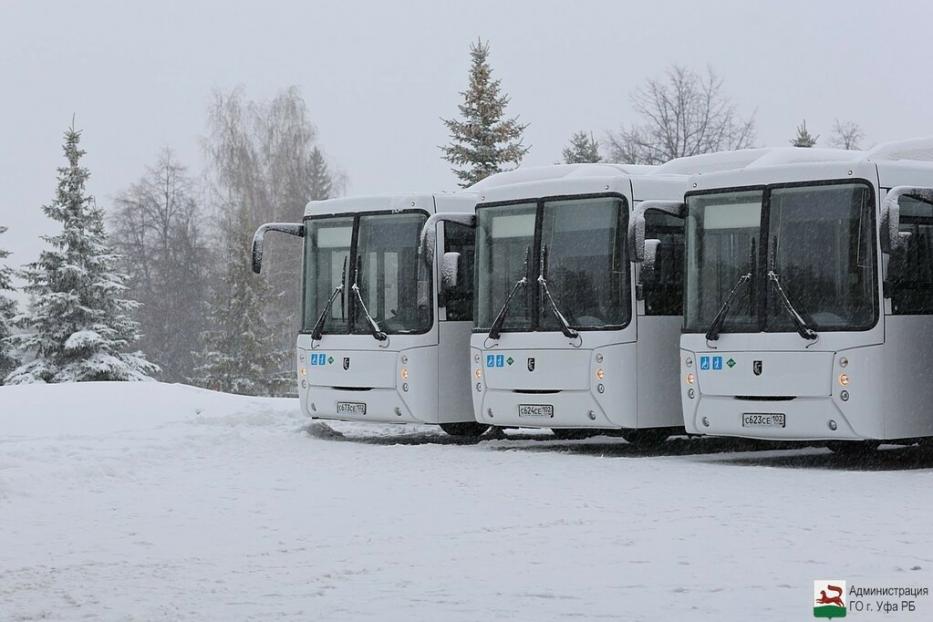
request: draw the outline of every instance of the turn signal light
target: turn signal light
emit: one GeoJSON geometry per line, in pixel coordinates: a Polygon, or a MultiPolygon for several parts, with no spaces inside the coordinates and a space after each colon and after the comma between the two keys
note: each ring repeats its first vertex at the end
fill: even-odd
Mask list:
{"type": "Polygon", "coordinates": [[[686,375],[686,380],[687,384],[693,385],[695,383],[696,377],[695,379],[695,375],[692,371],[686,375]]]}
{"type": "Polygon", "coordinates": [[[849,378],[847,374],[845,373],[841,373],[838,378],[839,384],[843,386],[848,386],[849,384],[849,378]]]}

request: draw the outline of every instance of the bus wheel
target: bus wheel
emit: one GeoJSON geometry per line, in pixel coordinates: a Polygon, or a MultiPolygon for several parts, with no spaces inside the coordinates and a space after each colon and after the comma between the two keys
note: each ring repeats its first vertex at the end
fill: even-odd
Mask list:
{"type": "Polygon", "coordinates": [[[645,429],[640,429],[636,430],[632,429],[623,430],[621,434],[624,439],[629,443],[641,447],[653,447],[661,445],[669,436],[669,432],[662,428],[649,428],[645,429]]]}
{"type": "Polygon", "coordinates": [[[475,422],[459,422],[457,423],[441,423],[440,428],[449,435],[457,437],[464,437],[475,438],[481,436],[489,430],[491,426],[475,422]]]}
{"type": "Polygon", "coordinates": [[[601,435],[604,431],[597,429],[588,429],[584,428],[580,429],[558,428],[550,430],[557,439],[564,440],[578,440],[601,435]]]}
{"type": "Polygon", "coordinates": [[[831,441],[826,443],[826,447],[839,456],[852,457],[866,456],[874,452],[880,445],[880,441],[831,441]]]}

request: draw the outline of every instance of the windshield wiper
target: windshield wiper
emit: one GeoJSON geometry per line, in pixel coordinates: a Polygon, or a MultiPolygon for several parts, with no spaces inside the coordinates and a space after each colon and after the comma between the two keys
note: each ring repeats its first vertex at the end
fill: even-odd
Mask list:
{"type": "Polygon", "coordinates": [[[818,337],[817,333],[812,329],[794,307],[781,285],[777,274],[773,270],[769,270],[768,275],[769,280],[773,282],[777,291],[780,296],[784,307],[791,316],[798,333],[803,339],[813,340],[818,337]]]}
{"type": "Polygon", "coordinates": [[[567,337],[572,339],[578,337],[578,332],[572,328],[567,320],[560,311],[554,299],[549,290],[545,274],[546,274],[548,266],[548,248],[546,244],[542,250],[540,272],[537,281],[539,285],[542,289],[553,313],[561,325],[561,331],[567,337]]]}
{"type": "Polygon", "coordinates": [[[321,339],[323,334],[323,329],[327,315],[333,304],[337,296],[344,291],[346,275],[347,258],[345,255],[341,283],[335,289],[312,330],[311,335],[312,341],[316,341],[321,339]]]}
{"type": "Polygon", "coordinates": [[[749,281],[752,277],[751,271],[741,276],[736,283],[723,303],[711,324],[706,334],[707,341],[713,341],[717,340],[729,310],[740,287],[749,281]]]}
{"type": "Polygon", "coordinates": [[[385,341],[387,337],[386,333],[381,330],[378,324],[368,311],[364,303],[357,281],[360,264],[359,257],[354,275],[354,281],[351,286],[351,290],[355,295],[364,314],[366,319],[370,324],[372,336],[378,341],[385,341]]]}
{"type": "Polygon", "coordinates": [[[492,325],[488,334],[489,338],[498,340],[501,334],[501,330],[504,323],[513,297],[519,288],[527,286],[528,281],[527,276],[527,271],[530,251],[530,247],[526,247],[524,265],[524,271],[523,275],[514,285],[505,300],[492,325]]]}

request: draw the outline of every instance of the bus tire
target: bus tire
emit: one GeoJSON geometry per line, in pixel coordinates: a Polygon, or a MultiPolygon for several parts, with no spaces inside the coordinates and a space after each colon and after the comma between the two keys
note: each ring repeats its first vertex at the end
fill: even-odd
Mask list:
{"type": "Polygon", "coordinates": [[[460,422],[456,423],[441,423],[440,428],[449,435],[456,437],[476,438],[481,436],[487,432],[491,426],[475,422],[460,422]]]}
{"type": "Polygon", "coordinates": [[[641,447],[655,447],[660,445],[669,437],[669,432],[663,428],[647,428],[645,429],[627,429],[622,431],[621,436],[629,443],[641,447]]]}

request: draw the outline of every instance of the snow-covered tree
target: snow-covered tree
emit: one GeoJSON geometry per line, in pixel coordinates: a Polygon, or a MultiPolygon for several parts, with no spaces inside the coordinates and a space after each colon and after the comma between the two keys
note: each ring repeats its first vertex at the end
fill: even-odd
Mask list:
{"type": "Polygon", "coordinates": [[[26,283],[23,289],[30,297],[28,310],[17,318],[16,324],[23,332],[14,336],[13,341],[31,360],[12,371],[4,380],[8,384],[51,382],[117,380],[145,380],[158,369],[140,351],[128,352],[137,339],[138,325],[129,316],[139,303],[124,298],[124,276],[117,268],[118,258],[108,247],[104,228],[103,213],[84,189],[90,172],[79,163],[85,152],[79,148],[80,134],[73,126],[65,133],[64,152],[68,165],[58,169],[58,186],[54,200],[42,208],[45,214],[62,225],[61,234],[43,237],[48,246],[41,254],[38,261],[27,265],[21,275],[26,283]]]}
{"type": "Polygon", "coordinates": [[[599,153],[599,144],[592,134],[584,131],[580,131],[573,134],[567,147],[563,149],[562,154],[564,162],[568,164],[577,163],[596,163],[601,161],[602,159],[599,153]]]}
{"type": "Polygon", "coordinates": [[[801,125],[797,126],[797,134],[794,138],[790,140],[791,145],[795,147],[810,148],[815,146],[820,136],[814,136],[810,134],[806,126],[806,122],[804,119],[801,125]]]}
{"type": "MultiPolygon", "coordinates": [[[[12,333],[12,326],[16,310],[16,302],[3,294],[7,291],[14,291],[12,279],[13,271],[9,266],[0,265],[0,385],[7,374],[18,366],[19,362],[13,351],[12,345],[9,339],[12,333]]],[[[9,256],[9,252],[0,247],[0,261],[9,256]]],[[[8,229],[0,225],[0,235],[8,229]]]]}
{"type": "Polygon", "coordinates": [[[650,79],[632,94],[633,109],[641,118],[640,122],[607,134],[609,161],[633,164],[661,164],[676,158],[726,150],[751,148],[755,138],[754,114],[747,118],[741,118],[735,105],[723,90],[723,79],[709,67],[704,77],[681,65],[673,65],[668,69],[666,79],[650,79]]]}
{"type": "Polygon", "coordinates": [[[829,142],[832,147],[848,150],[857,150],[861,149],[860,143],[866,136],[861,128],[857,123],[850,121],[840,121],[837,119],[834,121],[833,132],[829,142]]]}
{"type": "Polygon", "coordinates": [[[202,351],[196,356],[199,363],[193,379],[198,385],[225,392],[250,395],[273,394],[287,381],[281,366],[280,354],[274,346],[274,338],[263,312],[264,301],[269,289],[268,283],[251,272],[249,253],[250,236],[247,226],[249,221],[248,210],[243,206],[222,223],[222,239],[224,243],[218,254],[221,272],[214,278],[207,319],[208,329],[204,332],[202,351]]]}
{"type": "Polygon", "coordinates": [[[501,80],[492,78],[492,69],[488,61],[489,43],[478,40],[470,49],[472,60],[467,90],[461,92],[463,103],[459,105],[460,119],[442,119],[450,133],[451,143],[441,147],[443,158],[454,165],[453,171],[459,179],[461,187],[467,187],[490,175],[503,171],[503,165],[512,164],[518,165],[529,149],[522,144],[523,133],[528,125],[520,123],[518,117],[505,118],[505,109],[510,100],[509,95],[501,94],[501,80]]]}

